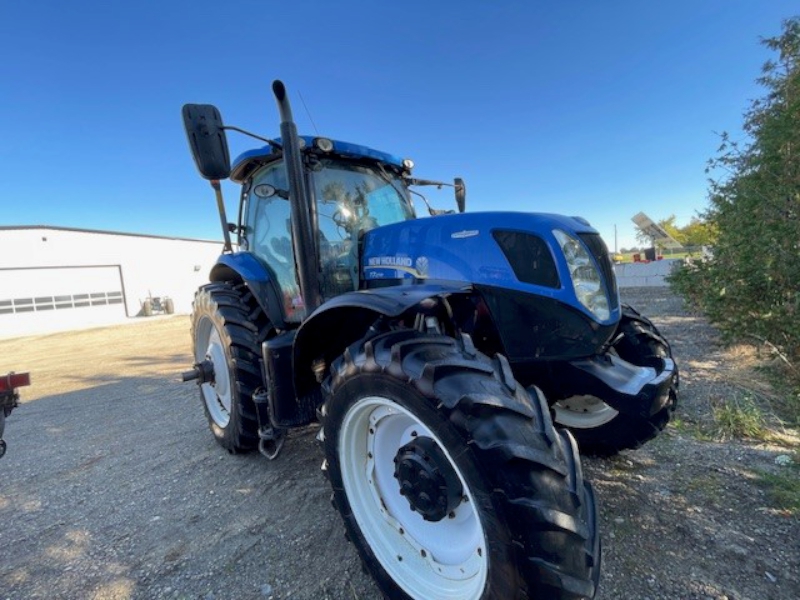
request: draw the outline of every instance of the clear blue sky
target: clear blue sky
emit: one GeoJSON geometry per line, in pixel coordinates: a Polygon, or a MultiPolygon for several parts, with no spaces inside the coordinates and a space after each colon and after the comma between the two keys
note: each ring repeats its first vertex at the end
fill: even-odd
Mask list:
{"type": "MultiPolygon", "coordinates": [[[[512,2],[345,2],[207,2],[29,1],[0,5],[0,183],[0,225],[50,225],[205,238],[221,238],[212,191],[195,171],[182,128],[180,109],[185,102],[216,103],[226,123],[277,136],[278,120],[269,84],[278,77],[288,86],[300,132],[315,133],[297,93],[301,94],[321,134],[370,146],[415,160],[417,176],[446,179],[462,175],[468,186],[468,210],[517,210],[578,214],[590,220],[613,248],[615,223],[619,229],[619,247],[635,243],[631,217],[641,209],[657,220],[676,214],[681,225],[706,206],[705,162],[716,152],[719,131],[738,132],[748,101],[763,94],[754,81],[769,53],[758,40],[779,33],[781,21],[799,12],[796,0],[512,2]]],[[[255,144],[235,133],[230,139],[233,156],[255,144]]],[[[230,220],[235,219],[236,188],[225,187],[230,220]]],[[[440,206],[452,201],[449,194],[435,200],[440,206]]]]}

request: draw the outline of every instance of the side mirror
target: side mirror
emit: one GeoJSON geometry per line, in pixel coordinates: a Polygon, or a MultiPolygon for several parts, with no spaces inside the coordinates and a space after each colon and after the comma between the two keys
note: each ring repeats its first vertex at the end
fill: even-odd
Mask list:
{"type": "Polygon", "coordinates": [[[454,178],[454,184],[456,201],[459,213],[465,213],[466,191],[466,187],[463,179],[459,178],[454,178]]]}
{"type": "Polygon", "coordinates": [[[230,159],[226,136],[220,112],[214,105],[185,104],[182,109],[184,125],[193,157],[197,167],[203,178],[210,180],[224,180],[230,175],[230,159]]]}

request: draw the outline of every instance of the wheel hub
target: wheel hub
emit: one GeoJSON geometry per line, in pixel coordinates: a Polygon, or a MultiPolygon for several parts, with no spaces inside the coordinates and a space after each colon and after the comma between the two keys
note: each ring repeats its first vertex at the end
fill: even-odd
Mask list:
{"type": "Polygon", "coordinates": [[[408,501],[412,510],[417,512],[427,521],[440,521],[458,507],[462,500],[463,490],[459,478],[442,451],[433,439],[428,437],[417,437],[399,449],[394,459],[395,466],[394,475],[400,485],[400,492],[408,501]]]}
{"type": "MultiPolygon", "coordinates": [[[[225,367],[226,363],[226,359],[223,348],[218,343],[214,343],[209,346],[206,356],[206,360],[211,364],[211,371],[214,375],[225,367]]],[[[218,377],[214,376],[209,382],[216,390],[217,394],[221,396],[225,396],[229,393],[228,380],[224,377],[218,377]]]]}

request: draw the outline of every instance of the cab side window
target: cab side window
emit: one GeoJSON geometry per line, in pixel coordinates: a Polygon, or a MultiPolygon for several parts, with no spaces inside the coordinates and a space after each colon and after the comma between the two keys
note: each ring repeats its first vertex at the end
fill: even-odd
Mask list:
{"type": "Polygon", "coordinates": [[[274,193],[274,190],[288,191],[288,182],[283,162],[267,166],[255,175],[251,185],[247,205],[246,230],[250,250],[258,257],[265,262],[275,276],[284,300],[284,311],[288,320],[300,320],[305,312],[297,280],[291,237],[291,214],[289,201],[274,193]]]}

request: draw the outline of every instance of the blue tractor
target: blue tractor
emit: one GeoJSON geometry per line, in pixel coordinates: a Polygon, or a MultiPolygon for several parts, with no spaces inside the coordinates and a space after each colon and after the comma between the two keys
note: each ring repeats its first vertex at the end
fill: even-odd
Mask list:
{"type": "Polygon", "coordinates": [[[224,251],[195,297],[192,325],[195,365],[183,378],[197,382],[210,428],[219,443],[232,453],[257,449],[275,459],[289,430],[319,421],[325,472],[350,539],[386,597],[407,599],[594,598],[599,577],[600,549],[595,501],[590,484],[583,479],[578,448],[600,455],[636,447],[663,429],[676,402],[677,373],[667,342],[648,320],[620,304],[611,263],[599,234],[580,218],[528,213],[465,213],[465,186],[459,178],[448,184],[414,178],[411,161],[351,143],[297,135],[284,85],[272,84],[281,117],[280,136],[230,162],[225,131],[242,129],[224,125],[217,108],[209,105],[184,105],[183,118],[196,165],[215,190],[225,238],[224,251]],[[453,185],[458,212],[429,209],[429,218],[416,218],[410,193],[413,185],[453,185]],[[227,223],[219,184],[226,177],[242,186],[238,224],[227,223]],[[234,252],[229,233],[238,235],[234,252]]]}

